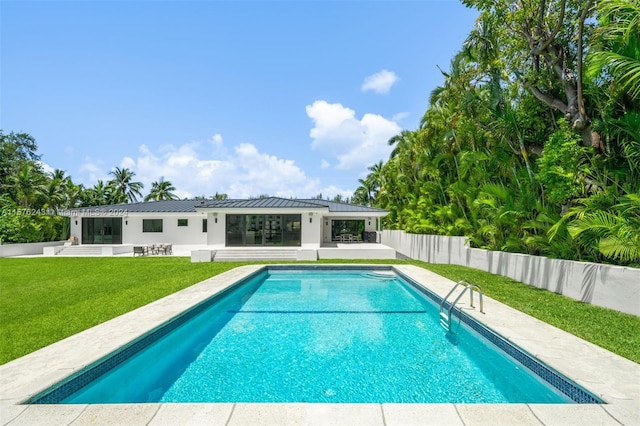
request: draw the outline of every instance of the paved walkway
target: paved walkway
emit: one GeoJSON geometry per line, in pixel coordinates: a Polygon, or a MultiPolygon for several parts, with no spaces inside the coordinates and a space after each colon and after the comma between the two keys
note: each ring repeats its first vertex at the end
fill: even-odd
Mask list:
{"type": "MultiPolygon", "coordinates": [[[[95,424],[158,425],[191,425],[214,424],[237,425],[489,425],[581,425],[640,425],[640,365],[632,362],[539,321],[489,298],[485,298],[485,315],[468,308],[467,313],[606,401],[607,404],[306,404],[260,404],[234,403],[198,404],[20,405],[24,400],[119,347],[260,268],[256,265],[248,265],[231,270],[6,364],[0,367],[0,425],[78,425],[95,424]]],[[[416,266],[400,265],[397,269],[441,296],[449,290],[453,282],[416,266]]]]}

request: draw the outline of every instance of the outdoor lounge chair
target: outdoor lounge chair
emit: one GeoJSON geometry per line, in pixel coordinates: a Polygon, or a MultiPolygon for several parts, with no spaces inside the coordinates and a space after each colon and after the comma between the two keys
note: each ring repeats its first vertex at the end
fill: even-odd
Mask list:
{"type": "Polygon", "coordinates": [[[136,256],[137,254],[140,255],[145,255],[146,253],[145,247],[141,246],[134,246],[133,249],[133,255],[136,256]]]}

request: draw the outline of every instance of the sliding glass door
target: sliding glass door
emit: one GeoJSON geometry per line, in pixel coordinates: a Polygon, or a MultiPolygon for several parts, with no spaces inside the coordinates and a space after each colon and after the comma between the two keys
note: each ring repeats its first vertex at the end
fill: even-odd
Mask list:
{"type": "Polygon", "coordinates": [[[266,215],[264,223],[264,239],[263,244],[268,245],[283,245],[282,230],[282,215],[266,215]]]}
{"type": "Polygon", "coordinates": [[[252,245],[263,245],[263,236],[264,216],[260,215],[245,215],[245,245],[249,246],[252,245]]]}
{"type": "Polygon", "coordinates": [[[122,244],[122,218],[82,218],[82,244],[122,244]]]}
{"type": "Polygon", "coordinates": [[[301,215],[258,215],[226,215],[226,246],[301,246],[301,215]]]}

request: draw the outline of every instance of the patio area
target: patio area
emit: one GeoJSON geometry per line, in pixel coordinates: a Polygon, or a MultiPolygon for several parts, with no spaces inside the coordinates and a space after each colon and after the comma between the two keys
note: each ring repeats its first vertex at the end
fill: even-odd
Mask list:
{"type": "Polygon", "coordinates": [[[212,253],[210,257],[213,261],[272,260],[296,260],[311,261],[319,259],[395,259],[397,255],[395,249],[382,243],[353,242],[333,242],[296,247],[270,246],[240,247],[227,247],[223,245],[205,245],[161,243],[152,244],[84,245],[57,246],[44,248],[42,254],[17,255],[12,257],[62,256],[71,257],[88,257],[111,256],[125,257],[130,256],[177,256],[190,257],[195,252],[208,251],[212,253]]]}

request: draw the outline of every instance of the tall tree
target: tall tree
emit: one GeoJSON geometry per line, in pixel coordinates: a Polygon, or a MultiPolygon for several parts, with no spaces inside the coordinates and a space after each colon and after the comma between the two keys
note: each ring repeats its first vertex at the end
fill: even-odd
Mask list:
{"type": "Polygon", "coordinates": [[[135,173],[127,168],[120,168],[116,167],[113,171],[109,172],[114,178],[108,182],[114,187],[114,201],[119,203],[136,202],[138,201],[137,197],[142,196],[141,189],[145,186],[140,182],[133,180],[135,173]]]}
{"type": "Polygon", "coordinates": [[[518,84],[547,106],[563,113],[574,129],[580,133],[585,144],[602,150],[599,136],[591,129],[591,119],[586,108],[584,85],[584,58],[587,41],[591,33],[591,27],[585,24],[594,14],[594,0],[462,0],[465,5],[478,8],[481,12],[478,22],[489,28],[496,37],[496,44],[498,51],[502,52],[502,63],[503,75],[509,78],[515,78],[518,84]]]}
{"type": "Polygon", "coordinates": [[[113,198],[114,187],[108,183],[106,184],[103,180],[98,180],[94,186],[90,188],[82,189],[80,196],[82,206],[96,206],[121,202],[113,198]]]}
{"type": "Polygon", "coordinates": [[[44,189],[44,202],[43,207],[56,211],[64,206],[66,199],[66,184],[67,178],[64,171],[57,168],[55,171],[49,174],[47,182],[44,189]]]}
{"type": "Polygon", "coordinates": [[[13,191],[14,182],[9,181],[18,174],[19,170],[27,163],[31,164],[34,168],[39,169],[39,163],[40,157],[37,153],[37,144],[34,138],[30,135],[26,133],[13,133],[6,134],[0,128],[0,193],[7,193],[13,196],[17,195],[13,191]]]}
{"type": "Polygon", "coordinates": [[[633,99],[640,100],[640,2],[633,0],[599,0],[597,7],[597,15],[599,26],[596,32],[594,51],[589,60],[589,71],[592,76],[598,76],[605,72],[615,81],[617,86],[628,93],[633,99]]]}
{"type": "Polygon", "coordinates": [[[23,207],[35,209],[41,206],[36,205],[36,201],[46,193],[45,185],[46,181],[45,175],[32,163],[26,162],[19,170],[16,174],[10,177],[9,182],[13,190],[17,204],[23,207]]]}
{"type": "Polygon", "coordinates": [[[210,197],[211,199],[216,200],[224,200],[228,199],[228,194],[224,193],[220,193],[216,192],[213,196],[210,197]]]}
{"type": "Polygon", "coordinates": [[[151,190],[149,194],[145,196],[144,201],[155,200],[153,201],[168,200],[172,200],[177,199],[177,196],[171,191],[175,191],[176,188],[172,185],[170,181],[165,181],[164,178],[160,178],[160,180],[152,183],[151,190]]]}

